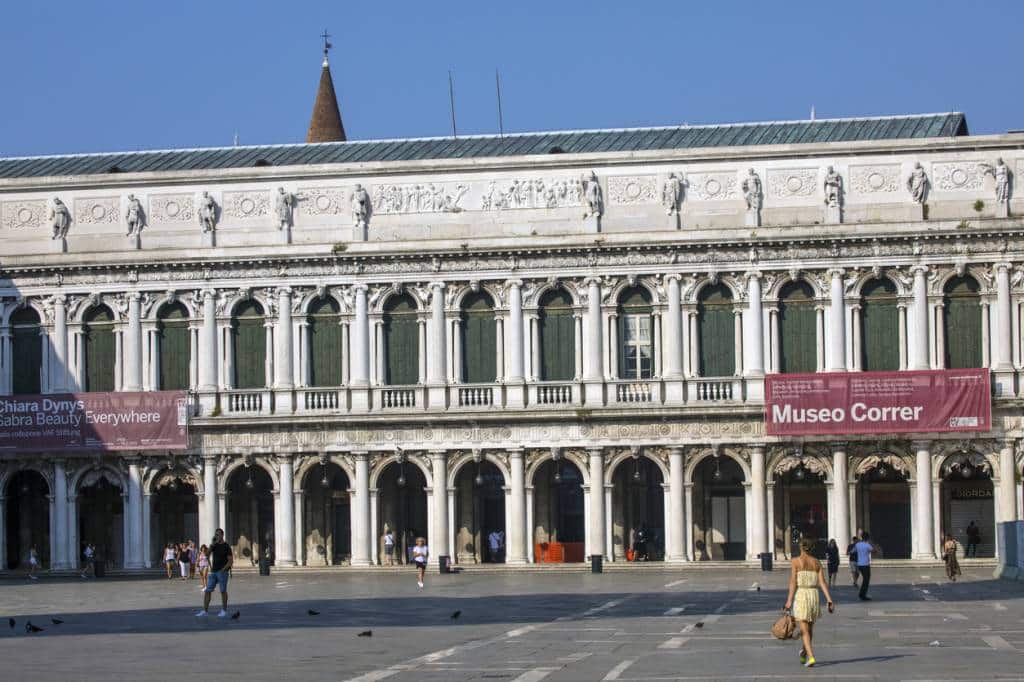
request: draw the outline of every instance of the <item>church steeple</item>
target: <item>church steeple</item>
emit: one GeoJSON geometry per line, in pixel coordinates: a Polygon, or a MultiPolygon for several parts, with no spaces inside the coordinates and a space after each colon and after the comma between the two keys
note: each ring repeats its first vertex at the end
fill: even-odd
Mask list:
{"type": "Polygon", "coordinates": [[[320,80],[306,140],[307,143],[331,142],[346,141],[346,137],[337,100],[329,65],[328,52],[332,46],[328,40],[330,36],[325,30],[321,37],[324,41],[324,55],[320,80]]]}

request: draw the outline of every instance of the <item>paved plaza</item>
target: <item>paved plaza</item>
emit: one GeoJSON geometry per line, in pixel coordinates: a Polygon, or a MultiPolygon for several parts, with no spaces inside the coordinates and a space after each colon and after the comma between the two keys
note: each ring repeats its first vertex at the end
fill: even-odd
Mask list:
{"type": "Polygon", "coordinates": [[[875,572],[871,602],[859,602],[847,579],[836,589],[837,615],[825,617],[815,632],[819,667],[806,671],[797,663],[797,643],[772,640],[768,630],[785,598],[786,570],[764,573],[746,568],[618,571],[597,576],[585,573],[467,573],[429,576],[426,589],[417,590],[413,573],[276,572],[270,578],[241,572],[231,580],[231,610],[241,614],[237,621],[193,617],[201,598],[198,583],[149,577],[90,579],[45,578],[34,584],[18,579],[0,580],[0,660],[12,680],[176,679],[185,671],[206,671],[203,679],[418,680],[547,680],[845,679],[926,680],[1024,679],[1024,585],[990,579],[990,568],[970,567],[961,583],[947,584],[939,568],[878,568],[875,572]],[[25,625],[28,620],[45,631],[27,635],[25,625]]]}

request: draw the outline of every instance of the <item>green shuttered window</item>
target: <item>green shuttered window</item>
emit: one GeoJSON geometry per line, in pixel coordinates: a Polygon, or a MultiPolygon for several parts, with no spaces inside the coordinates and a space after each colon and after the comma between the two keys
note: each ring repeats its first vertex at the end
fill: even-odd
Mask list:
{"type": "Polygon", "coordinates": [[[327,296],[316,300],[310,306],[307,317],[310,343],[309,361],[310,365],[310,385],[315,387],[340,386],[342,382],[342,341],[339,308],[337,302],[327,296]]]}
{"type": "Polygon", "coordinates": [[[190,343],[189,321],[187,309],[180,303],[163,306],[159,314],[157,330],[159,337],[159,390],[185,390],[189,389],[190,343]]]}
{"type": "Polygon", "coordinates": [[[13,393],[18,394],[41,394],[42,340],[40,333],[40,319],[35,310],[26,307],[15,312],[10,319],[12,335],[12,367],[13,393]]]}
{"type": "Polygon", "coordinates": [[[566,291],[559,289],[546,292],[540,302],[538,319],[541,362],[539,375],[542,381],[565,381],[575,379],[575,336],[572,300],[566,291]]]}
{"type": "Polygon", "coordinates": [[[861,362],[863,371],[899,371],[900,356],[899,347],[899,317],[897,291],[893,282],[888,279],[874,279],[867,282],[862,289],[861,318],[861,362]]]}
{"type": "Polygon", "coordinates": [[[816,315],[813,291],[807,282],[789,282],[780,292],[778,317],[780,345],[780,373],[810,373],[817,371],[817,358],[816,315]]]}
{"type": "Polygon", "coordinates": [[[462,380],[467,383],[493,383],[496,378],[496,328],[493,304],[490,297],[482,292],[467,295],[462,305],[462,380]]]}
{"type": "Polygon", "coordinates": [[[736,369],[735,346],[735,318],[732,293],[724,284],[711,285],[701,290],[698,302],[698,324],[700,361],[699,374],[704,377],[723,377],[734,376],[736,369]]]}
{"type": "Polygon", "coordinates": [[[112,311],[105,306],[97,306],[86,312],[82,329],[82,341],[84,345],[85,370],[84,375],[84,390],[88,392],[109,392],[114,390],[115,380],[115,356],[116,348],[114,336],[114,317],[112,311]]]}
{"type": "Polygon", "coordinates": [[[419,380],[419,336],[416,304],[410,296],[406,294],[389,298],[384,308],[383,325],[386,362],[385,381],[386,385],[416,385],[419,380]]]}
{"type": "Polygon", "coordinates": [[[978,368],[982,366],[982,320],[979,289],[978,283],[972,277],[956,277],[947,282],[944,288],[945,297],[944,302],[945,367],[949,369],[978,368]]]}
{"type": "Polygon", "coordinates": [[[266,384],[266,333],[262,306],[257,301],[249,300],[243,302],[236,307],[232,327],[232,333],[234,349],[234,387],[240,389],[249,389],[264,388],[266,384]]]}

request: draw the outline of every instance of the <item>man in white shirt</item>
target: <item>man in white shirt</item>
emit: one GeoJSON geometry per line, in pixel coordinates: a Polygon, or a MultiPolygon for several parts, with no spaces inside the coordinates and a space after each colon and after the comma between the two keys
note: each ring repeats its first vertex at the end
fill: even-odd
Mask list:
{"type": "Polygon", "coordinates": [[[861,539],[854,547],[856,554],[856,562],[858,571],[862,579],[861,587],[859,591],[859,599],[863,601],[871,600],[867,593],[871,578],[871,567],[870,569],[871,558],[876,551],[870,541],[870,536],[868,532],[863,532],[861,539]]]}
{"type": "Polygon", "coordinates": [[[493,530],[488,536],[488,540],[490,552],[490,558],[491,562],[499,562],[501,559],[501,551],[503,543],[502,533],[497,530],[493,530]]]}

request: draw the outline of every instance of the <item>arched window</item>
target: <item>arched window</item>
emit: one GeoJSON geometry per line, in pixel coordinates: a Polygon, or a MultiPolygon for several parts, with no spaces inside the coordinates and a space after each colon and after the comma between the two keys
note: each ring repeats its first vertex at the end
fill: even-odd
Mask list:
{"type": "Polygon", "coordinates": [[[157,332],[159,348],[159,390],[188,390],[190,382],[190,345],[189,314],[184,305],[179,302],[175,302],[162,307],[158,315],[157,332]]]}
{"type": "Polygon", "coordinates": [[[24,307],[13,313],[10,319],[12,338],[12,368],[13,394],[41,394],[42,340],[40,333],[40,319],[38,313],[30,307],[24,307]]]}
{"type": "Polygon", "coordinates": [[[622,379],[647,379],[653,376],[654,341],[652,308],[650,294],[643,287],[629,287],[620,294],[618,304],[618,318],[620,346],[619,373],[622,379]]]}
{"type": "Polygon", "coordinates": [[[493,383],[496,378],[496,329],[493,303],[489,295],[484,292],[480,292],[467,295],[462,302],[462,380],[467,383],[493,383]]]}
{"type": "Polygon", "coordinates": [[[416,385],[419,379],[419,335],[416,302],[407,294],[390,297],[384,306],[383,327],[386,363],[385,372],[385,385],[416,385]]]}
{"type": "Polygon", "coordinates": [[[732,294],[728,287],[721,283],[716,285],[704,287],[700,292],[698,300],[699,375],[705,377],[725,377],[734,375],[736,370],[735,345],[735,317],[732,294]]]}
{"type": "Polygon", "coordinates": [[[945,343],[945,368],[950,369],[978,368],[983,366],[982,357],[982,324],[979,286],[976,280],[968,277],[955,277],[947,282],[944,288],[944,321],[943,328],[945,343]]]}
{"type": "Polygon", "coordinates": [[[307,316],[309,340],[309,385],[314,386],[340,386],[343,380],[342,367],[342,343],[339,305],[333,298],[326,296],[312,302],[309,307],[307,316]]]}
{"type": "Polygon", "coordinates": [[[778,319],[780,347],[779,357],[780,361],[779,373],[808,373],[817,371],[817,359],[816,316],[813,290],[806,282],[798,281],[785,284],[780,293],[778,319]]]}
{"type": "Polygon", "coordinates": [[[862,287],[861,318],[861,368],[866,371],[894,371],[900,368],[900,355],[899,312],[897,306],[897,291],[893,282],[887,278],[870,280],[862,287]]]}
{"type": "Polygon", "coordinates": [[[540,301],[538,315],[538,332],[541,362],[537,372],[539,379],[543,381],[563,381],[572,380],[575,376],[575,336],[573,303],[569,294],[563,289],[556,289],[545,292],[540,301]]]}
{"type": "Polygon", "coordinates": [[[83,389],[88,392],[106,392],[113,391],[115,387],[116,348],[114,334],[114,315],[108,307],[100,305],[89,309],[84,316],[82,330],[83,355],[85,367],[83,372],[84,380],[83,389]]]}
{"type": "Polygon", "coordinates": [[[266,333],[263,307],[259,302],[250,299],[240,303],[235,309],[232,321],[232,330],[234,357],[234,387],[240,389],[252,389],[266,387],[266,362],[267,358],[266,341],[266,333]]]}

